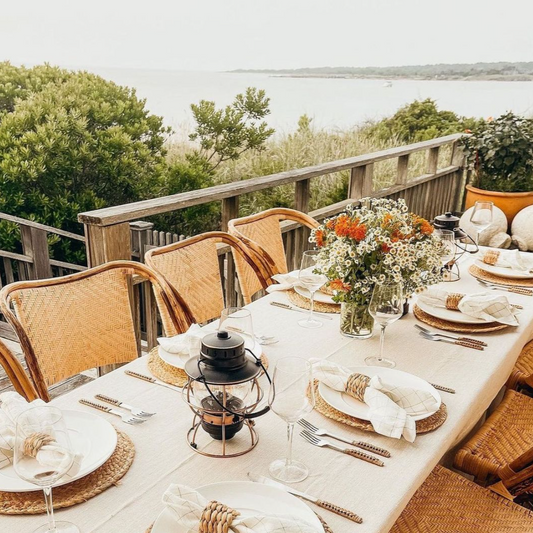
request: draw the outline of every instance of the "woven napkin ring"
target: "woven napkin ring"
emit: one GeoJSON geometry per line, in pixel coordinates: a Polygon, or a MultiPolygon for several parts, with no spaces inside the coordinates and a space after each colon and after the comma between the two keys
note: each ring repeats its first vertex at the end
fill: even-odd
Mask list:
{"type": "Polygon", "coordinates": [[[368,376],[358,373],[354,373],[349,376],[345,387],[345,391],[352,396],[360,401],[364,401],[364,397],[365,391],[369,384],[370,380],[368,376]]]}
{"type": "Polygon", "coordinates": [[[461,300],[464,296],[464,294],[458,293],[451,293],[447,295],[445,305],[446,308],[452,310],[458,310],[458,307],[461,300]]]}
{"type": "Polygon", "coordinates": [[[483,262],[490,265],[495,265],[499,259],[500,253],[499,251],[492,250],[488,250],[483,257],[483,262]]]}
{"type": "Polygon", "coordinates": [[[202,513],[199,524],[198,531],[200,533],[228,533],[233,521],[240,513],[217,501],[212,501],[207,504],[202,513]]]}
{"type": "Polygon", "coordinates": [[[29,435],[25,440],[23,446],[23,451],[24,455],[30,457],[35,458],[42,447],[50,444],[54,442],[54,439],[49,435],[42,433],[37,432],[29,435]]]}

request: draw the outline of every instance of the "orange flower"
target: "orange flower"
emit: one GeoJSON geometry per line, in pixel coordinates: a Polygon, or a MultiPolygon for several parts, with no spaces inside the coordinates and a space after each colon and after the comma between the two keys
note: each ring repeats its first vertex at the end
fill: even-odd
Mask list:
{"type": "Polygon", "coordinates": [[[326,224],[326,228],[331,230],[332,228],[333,230],[336,224],[336,220],[334,219],[329,219],[326,224]]]}
{"type": "Polygon", "coordinates": [[[335,226],[335,232],[337,236],[342,237],[348,237],[357,241],[363,240],[366,236],[366,226],[363,224],[359,224],[359,219],[352,220],[346,215],[340,215],[337,219],[335,226]]]}
{"type": "Polygon", "coordinates": [[[341,279],[338,278],[329,282],[329,287],[331,290],[335,290],[339,291],[348,292],[351,290],[351,286],[348,284],[343,282],[341,279]]]}
{"type": "Polygon", "coordinates": [[[385,243],[382,243],[381,245],[381,249],[383,253],[388,253],[390,250],[392,248],[385,243]]]}
{"type": "Polygon", "coordinates": [[[323,230],[317,230],[315,233],[316,243],[318,247],[323,247],[324,245],[324,234],[323,230]]]}

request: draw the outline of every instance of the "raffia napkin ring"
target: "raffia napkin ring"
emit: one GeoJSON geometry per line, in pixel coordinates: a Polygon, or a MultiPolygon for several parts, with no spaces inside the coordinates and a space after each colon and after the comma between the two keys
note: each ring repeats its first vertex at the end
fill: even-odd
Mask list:
{"type": "Polygon", "coordinates": [[[25,440],[23,444],[23,451],[24,455],[29,457],[36,458],[38,453],[43,446],[50,445],[56,441],[49,435],[42,433],[37,432],[29,435],[25,440]]]}
{"type": "Polygon", "coordinates": [[[482,259],[482,261],[486,264],[493,265],[493,266],[497,263],[500,256],[500,251],[494,250],[488,250],[484,255],[482,259]]]}
{"type": "Polygon", "coordinates": [[[241,513],[215,500],[208,503],[204,509],[201,516],[198,529],[198,533],[228,533],[233,521],[241,513]]]}
{"type": "Polygon", "coordinates": [[[354,373],[349,376],[346,383],[345,390],[348,394],[361,401],[364,401],[365,391],[369,384],[371,378],[363,374],[358,373],[354,373]]]}
{"type": "Polygon", "coordinates": [[[464,296],[464,294],[458,293],[449,293],[446,298],[445,305],[446,308],[452,310],[458,310],[459,308],[459,304],[460,302],[464,296]]]}

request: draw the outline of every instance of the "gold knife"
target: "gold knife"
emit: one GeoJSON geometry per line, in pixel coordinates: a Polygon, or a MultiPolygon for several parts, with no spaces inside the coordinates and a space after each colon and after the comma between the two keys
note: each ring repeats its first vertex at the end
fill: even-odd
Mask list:
{"type": "Polygon", "coordinates": [[[306,494],[283,484],[268,478],[249,472],[248,477],[254,482],[272,486],[298,497],[311,502],[320,507],[359,524],[363,522],[362,518],[353,512],[331,503],[306,494]]]}

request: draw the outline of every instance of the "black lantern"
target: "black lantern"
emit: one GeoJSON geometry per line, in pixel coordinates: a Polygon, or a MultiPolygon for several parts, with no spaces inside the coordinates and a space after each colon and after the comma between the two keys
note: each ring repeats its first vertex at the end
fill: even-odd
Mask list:
{"type": "Polygon", "coordinates": [[[465,253],[477,253],[479,248],[474,239],[459,227],[460,218],[456,216],[451,212],[446,213],[435,217],[433,224],[436,229],[452,231],[455,235],[456,253],[454,258],[446,265],[443,268],[444,281],[458,281],[460,278],[460,271],[458,261],[465,253]],[[472,249],[467,248],[469,245],[473,245],[472,249]]]}
{"type": "Polygon", "coordinates": [[[222,330],[205,336],[202,341],[200,355],[189,359],[185,365],[185,371],[190,378],[183,392],[184,398],[194,413],[193,425],[187,435],[190,446],[199,453],[214,457],[234,457],[247,452],[254,448],[258,441],[253,419],[264,414],[269,410],[268,406],[255,411],[264,396],[257,380],[263,372],[270,378],[260,359],[245,347],[244,339],[237,334],[222,330]],[[211,451],[200,451],[197,442],[200,427],[214,440],[219,441],[221,450],[217,452],[211,451]],[[242,441],[229,446],[229,442],[246,426],[249,436],[244,445],[242,441]]]}

